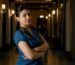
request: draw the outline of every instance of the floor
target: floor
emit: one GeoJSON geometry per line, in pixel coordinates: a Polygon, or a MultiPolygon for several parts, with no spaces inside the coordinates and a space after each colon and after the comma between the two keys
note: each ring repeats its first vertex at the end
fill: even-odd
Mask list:
{"type": "MultiPolygon", "coordinates": [[[[47,64],[45,65],[75,65],[75,62],[70,60],[66,59],[63,52],[61,51],[53,51],[49,49],[47,57],[47,64]]],[[[15,48],[11,48],[13,49],[9,49],[9,51],[4,52],[0,52],[0,65],[15,65],[15,64],[17,60],[18,53],[17,53],[15,48]]]]}

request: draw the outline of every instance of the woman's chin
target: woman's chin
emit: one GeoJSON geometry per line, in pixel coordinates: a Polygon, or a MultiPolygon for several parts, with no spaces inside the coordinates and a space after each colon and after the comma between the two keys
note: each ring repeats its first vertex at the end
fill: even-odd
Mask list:
{"type": "Polygon", "coordinates": [[[27,25],[27,27],[31,25],[29,24],[25,24],[26,27],[27,25]]]}

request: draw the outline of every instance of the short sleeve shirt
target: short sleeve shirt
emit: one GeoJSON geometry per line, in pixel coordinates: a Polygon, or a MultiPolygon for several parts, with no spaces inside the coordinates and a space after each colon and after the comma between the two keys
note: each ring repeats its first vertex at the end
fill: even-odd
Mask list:
{"type": "Polygon", "coordinates": [[[19,54],[18,61],[16,65],[43,65],[41,59],[41,58],[34,60],[25,59],[24,56],[24,55],[20,49],[19,49],[18,45],[19,41],[23,41],[28,42],[28,43],[30,47],[30,48],[34,48],[40,45],[41,45],[41,41],[39,36],[39,32],[35,29],[32,29],[32,31],[34,35],[32,38],[28,38],[26,34],[23,33],[19,30],[16,31],[14,35],[14,42],[16,46],[18,49],[19,54]]]}

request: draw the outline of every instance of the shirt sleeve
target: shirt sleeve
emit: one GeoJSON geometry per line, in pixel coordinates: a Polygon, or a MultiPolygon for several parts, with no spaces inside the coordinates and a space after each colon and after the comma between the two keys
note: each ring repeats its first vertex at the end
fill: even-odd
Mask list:
{"type": "Polygon", "coordinates": [[[14,42],[17,47],[20,40],[21,41],[27,41],[26,35],[25,37],[24,34],[23,35],[20,31],[16,31],[14,35],[14,42]]]}

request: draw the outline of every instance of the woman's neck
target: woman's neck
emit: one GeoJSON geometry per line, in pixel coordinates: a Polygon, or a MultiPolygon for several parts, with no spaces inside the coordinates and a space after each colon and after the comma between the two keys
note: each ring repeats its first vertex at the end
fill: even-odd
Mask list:
{"type": "Polygon", "coordinates": [[[34,35],[33,34],[31,27],[32,26],[21,26],[20,24],[20,31],[21,29],[24,33],[25,32],[30,36],[34,35]]]}
{"type": "Polygon", "coordinates": [[[31,32],[30,26],[28,26],[20,25],[20,28],[23,28],[30,32],[31,32]]]}
{"type": "Polygon", "coordinates": [[[20,25],[20,27],[25,28],[29,28],[31,26],[20,25]]]}

